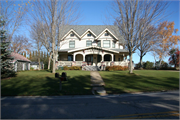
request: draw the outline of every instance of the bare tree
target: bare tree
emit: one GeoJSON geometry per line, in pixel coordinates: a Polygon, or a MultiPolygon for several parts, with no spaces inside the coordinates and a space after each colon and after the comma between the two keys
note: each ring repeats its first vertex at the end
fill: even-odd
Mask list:
{"type": "Polygon", "coordinates": [[[156,30],[153,26],[149,26],[143,25],[143,27],[146,26],[145,28],[139,31],[139,44],[138,42],[139,46],[136,48],[139,50],[139,54],[138,54],[140,57],[140,68],[142,68],[143,62],[142,63],[142,58],[147,54],[145,53],[152,51],[153,47],[152,49],[153,46],[150,44],[152,40],[153,41],[155,38],[156,40],[156,30]]]}
{"type": "Polygon", "coordinates": [[[24,1],[17,3],[17,1],[9,0],[11,1],[5,0],[7,1],[4,0],[0,1],[0,15],[4,17],[2,18],[7,22],[3,25],[3,29],[4,27],[8,32],[8,41],[12,41],[11,40],[15,32],[17,32],[17,31],[23,24],[24,19],[25,21],[25,16],[28,10],[27,7],[30,3],[29,1],[23,2],[24,1]]]}
{"type": "Polygon", "coordinates": [[[11,42],[10,49],[13,50],[13,51],[18,53],[22,53],[26,51],[29,53],[32,47],[32,44],[31,44],[29,39],[26,37],[22,35],[17,35],[13,37],[11,42]]]}
{"type": "Polygon", "coordinates": [[[39,69],[41,69],[40,56],[41,58],[40,53],[40,51],[42,47],[43,43],[42,45],[42,41],[43,37],[42,38],[43,34],[42,31],[41,22],[37,22],[31,25],[31,29],[30,33],[32,40],[33,38],[33,43],[34,43],[36,48],[38,51],[38,55],[39,69]]]}
{"type": "Polygon", "coordinates": [[[130,73],[133,73],[132,64],[132,55],[136,50],[139,46],[139,40],[140,42],[139,35],[140,31],[141,31],[151,24],[156,24],[161,18],[162,20],[162,14],[166,8],[168,4],[167,2],[157,1],[153,1],[147,0],[149,1],[130,0],[125,1],[119,0],[115,0],[113,6],[113,8],[116,13],[114,17],[115,21],[115,24],[118,25],[120,33],[124,38],[125,40],[126,47],[129,51],[130,63],[130,73]]]}
{"type": "Polygon", "coordinates": [[[78,10],[77,6],[73,0],[52,0],[44,1],[38,0],[34,2],[33,3],[33,8],[35,12],[31,12],[31,16],[33,19],[33,21],[41,21],[46,27],[46,29],[44,33],[47,34],[48,37],[47,38],[51,39],[52,49],[52,53],[53,59],[52,57],[53,63],[53,68],[52,72],[55,73],[55,65],[56,59],[58,55],[58,51],[59,49],[63,30],[67,27],[65,26],[73,23],[78,19],[79,15],[77,11],[78,10]]]}

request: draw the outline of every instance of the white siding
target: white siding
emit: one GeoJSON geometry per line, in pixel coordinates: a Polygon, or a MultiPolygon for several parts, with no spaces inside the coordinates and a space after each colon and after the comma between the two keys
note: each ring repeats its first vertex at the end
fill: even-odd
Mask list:
{"type": "MultiPolygon", "coordinates": [[[[70,35],[71,33],[65,37],[65,38],[60,44],[60,49],[69,49],[69,41],[75,41],[75,48],[79,48],[86,47],[86,42],[87,40],[91,40],[93,45],[96,46],[97,46],[96,40],[95,42],[94,39],[95,41],[95,37],[92,33],[90,37],[86,35],[89,33],[87,31],[86,33],[81,39],[76,36],[76,34],[74,34],[74,37],[71,37],[70,35]]],[[[110,40],[110,48],[112,48],[112,43],[114,39],[114,38],[109,32],[109,35],[107,36],[105,36],[105,32],[103,33],[102,33],[100,37],[97,39],[101,41],[101,47],[103,47],[103,41],[106,40],[110,40]]],[[[117,41],[116,40],[115,47],[116,48],[123,49],[123,46],[118,44],[120,43],[117,41]]]]}

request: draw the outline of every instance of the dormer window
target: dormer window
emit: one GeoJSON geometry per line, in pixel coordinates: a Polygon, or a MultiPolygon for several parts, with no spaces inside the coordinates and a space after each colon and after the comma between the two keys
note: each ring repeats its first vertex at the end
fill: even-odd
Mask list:
{"type": "Polygon", "coordinates": [[[90,37],[91,37],[91,33],[88,33],[87,36],[90,37]]]}
{"type": "Polygon", "coordinates": [[[107,32],[106,31],[105,36],[109,36],[109,33],[107,32]]]}
{"type": "Polygon", "coordinates": [[[74,33],[72,33],[71,32],[70,37],[74,37],[74,33]]]}

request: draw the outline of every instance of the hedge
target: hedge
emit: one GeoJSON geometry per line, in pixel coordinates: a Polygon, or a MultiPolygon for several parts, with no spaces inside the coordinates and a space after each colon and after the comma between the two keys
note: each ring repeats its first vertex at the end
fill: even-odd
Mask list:
{"type": "Polygon", "coordinates": [[[106,69],[106,71],[121,71],[128,70],[128,67],[126,66],[107,66],[106,69]]]}

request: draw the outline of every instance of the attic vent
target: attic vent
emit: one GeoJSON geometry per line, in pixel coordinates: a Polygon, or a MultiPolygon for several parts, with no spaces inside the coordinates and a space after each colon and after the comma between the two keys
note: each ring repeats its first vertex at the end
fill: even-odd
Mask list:
{"type": "Polygon", "coordinates": [[[107,32],[105,32],[105,36],[109,36],[109,33],[107,32]]]}
{"type": "Polygon", "coordinates": [[[87,36],[90,37],[91,37],[91,33],[88,33],[87,36]]]}
{"type": "Polygon", "coordinates": [[[72,33],[71,32],[70,37],[74,37],[74,33],[72,33]]]}

